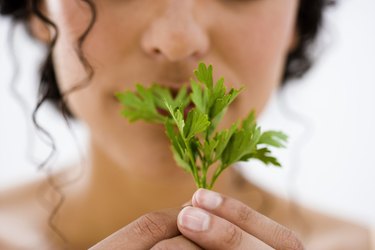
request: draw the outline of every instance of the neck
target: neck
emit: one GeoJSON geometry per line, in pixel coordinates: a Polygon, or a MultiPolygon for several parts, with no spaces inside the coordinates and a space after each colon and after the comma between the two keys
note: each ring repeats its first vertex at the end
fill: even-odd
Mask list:
{"type": "MultiPolygon", "coordinates": [[[[69,186],[65,193],[68,198],[64,204],[64,208],[59,212],[61,217],[68,220],[62,219],[58,226],[65,232],[69,232],[68,238],[77,244],[91,243],[108,235],[139,217],[151,211],[156,211],[171,207],[180,207],[191,199],[194,192],[197,188],[194,183],[192,176],[175,166],[168,176],[164,173],[159,176],[145,176],[127,171],[113,162],[100,147],[92,144],[91,148],[89,166],[90,173],[85,173],[80,182],[69,186]],[[86,233],[95,227],[95,235],[86,233]],[[86,211],[81,214],[77,217],[77,211],[86,211]],[[70,218],[75,218],[75,223],[72,224],[70,218]]],[[[241,200],[250,200],[255,207],[260,203],[259,192],[232,170],[226,170],[215,184],[215,190],[241,200]],[[235,184],[246,184],[238,189],[235,184]]]]}
{"type": "MultiPolygon", "coordinates": [[[[96,199],[100,200],[99,193],[106,197],[115,196],[119,196],[134,200],[135,202],[144,204],[147,208],[164,208],[167,206],[178,206],[189,200],[194,192],[197,188],[190,173],[187,173],[172,162],[167,172],[162,170],[160,174],[147,175],[136,173],[136,166],[126,168],[115,164],[102,149],[92,142],[91,151],[91,159],[90,192],[96,199]]],[[[226,193],[233,188],[234,178],[238,177],[235,171],[227,170],[222,175],[215,186],[215,190],[226,193]]],[[[163,167],[155,166],[156,168],[160,169],[163,167]]]]}
{"type": "MultiPolygon", "coordinates": [[[[153,204],[162,206],[162,204],[172,206],[179,202],[185,203],[187,200],[180,199],[190,197],[196,188],[191,176],[187,173],[175,166],[169,167],[169,171],[163,171],[159,174],[153,173],[149,175],[137,172],[137,166],[120,166],[111,160],[109,156],[98,146],[93,143],[91,145],[91,158],[90,191],[100,200],[97,193],[100,193],[108,198],[111,196],[119,196],[124,197],[124,200],[129,199],[133,200],[138,203],[150,203],[146,206],[152,208],[153,204]]],[[[156,165],[155,168],[162,168],[156,165]]]]}

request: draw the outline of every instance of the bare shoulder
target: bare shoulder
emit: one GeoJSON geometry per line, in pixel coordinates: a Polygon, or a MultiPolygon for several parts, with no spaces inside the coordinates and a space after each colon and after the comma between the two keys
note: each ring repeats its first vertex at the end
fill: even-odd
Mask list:
{"type": "Polygon", "coordinates": [[[40,239],[40,235],[38,232],[45,221],[41,218],[46,218],[47,211],[42,207],[38,200],[38,190],[44,185],[43,180],[36,180],[31,182],[25,183],[19,186],[1,190],[0,193],[0,221],[3,221],[0,224],[0,248],[5,249],[26,249],[28,245],[36,245],[40,239]],[[21,239],[18,237],[22,235],[21,239]]]}
{"type": "Polygon", "coordinates": [[[4,209],[10,206],[12,207],[22,205],[29,205],[36,202],[36,203],[43,204],[46,198],[48,199],[49,191],[53,191],[53,189],[57,189],[53,186],[59,186],[61,181],[64,177],[69,175],[73,168],[74,167],[66,167],[57,170],[47,177],[41,175],[27,182],[25,182],[17,186],[13,186],[9,188],[5,188],[0,190],[0,209],[4,209]]]}
{"type": "MultiPolygon", "coordinates": [[[[296,209],[300,211],[300,219],[305,220],[305,230],[302,230],[304,240],[308,248],[309,249],[336,250],[334,249],[343,250],[349,250],[353,249],[362,250],[368,250],[372,249],[370,235],[370,229],[367,227],[354,222],[326,214],[306,208],[300,205],[295,205],[296,209]]],[[[296,227],[301,229],[301,224],[300,225],[296,227]]]]}
{"type": "Polygon", "coordinates": [[[372,249],[370,238],[370,229],[363,225],[348,220],[324,213],[284,199],[275,197],[275,203],[278,209],[273,210],[270,215],[272,218],[296,232],[304,243],[307,249],[332,250],[368,250],[372,249]]]}
{"type": "Polygon", "coordinates": [[[241,177],[236,183],[242,183],[237,190],[237,195],[233,195],[261,213],[272,219],[296,232],[304,243],[307,249],[332,250],[371,250],[375,250],[374,246],[371,246],[370,229],[365,226],[311,209],[304,206],[280,197],[268,192],[261,188],[248,182],[241,177]]]}
{"type": "Polygon", "coordinates": [[[26,249],[43,247],[43,248],[51,246],[49,238],[53,237],[53,233],[50,228],[48,220],[55,202],[48,199],[48,193],[51,188],[51,186],[46,178],[40,178],[28,182],[18,186],[0,190],[0,249],[26,249]]]}
{"type": "Polygon", "coordinates": [[[40,178],[35,180],[29,181],[21,184],[17,186],[8,187],[0,190],[0,208],[3,209],[8,206],[12,206],[18,204],[25,203],[37,193],[39,188],[41,188],[41,186],[46,184],[46,180],[40,178]]]}

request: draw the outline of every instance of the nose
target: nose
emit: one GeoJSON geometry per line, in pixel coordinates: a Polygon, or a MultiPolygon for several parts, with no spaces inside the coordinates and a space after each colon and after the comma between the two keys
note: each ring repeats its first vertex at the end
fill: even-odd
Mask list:
{"type": "Polygon", "coordinates": [[[177,62],[187,60],[201,60],[208,51],[209,43],[208,36],[203,27],[194,19],[193,10],[193,1],[175,0],[168,3],[163,14],[154,18],[146,29],[142,36],[141,45],[147,55],[154,59],[171,62],[177,62]]]}

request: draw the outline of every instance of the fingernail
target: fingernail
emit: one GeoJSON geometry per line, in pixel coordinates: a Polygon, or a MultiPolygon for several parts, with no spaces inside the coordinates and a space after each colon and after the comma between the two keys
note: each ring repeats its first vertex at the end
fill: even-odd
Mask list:
{"type": "Polygon", "coordinates": [[[201,210],[202,209],[191,207],[186,207],[179,213],[178,218],[178,223],[183,227],[189,229],[193,231],[204,231],[208,229],[210,219],[209,215],[201,210]]]}
{"type": "Polygon", "coordinates": [[[194,198],[197,203],[201,206],[207,209],[213,210],[220,206],[220,203],[221,205],[223,199],[222,198],[218,193],[205,189],[200,189],[194,194],[194,198]]]}

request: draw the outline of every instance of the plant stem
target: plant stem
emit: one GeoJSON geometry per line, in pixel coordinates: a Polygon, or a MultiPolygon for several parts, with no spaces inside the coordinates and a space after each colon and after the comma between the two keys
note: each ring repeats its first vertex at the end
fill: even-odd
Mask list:
{"type": "Polygon", "coordinates": [[[189,159],[190,159],[192,171],[196,184],[198,188],[201,187],[201,183],[197,169],[197,168],[193,154],[191,151],[190,146],[187,141],[182,132],[181,134],[188,154],[189,159]]]}
{"type": "Polygon", "coordinates": [[[204,161],[203,160],[202,171],[202,186],[203,188],[207,188],[207,181],[206,179],[208,167],[206,162],[204,161]]]}
{"type": "Polygon", "coordinates": [[[211,182],[208,188],[209,189],[211,190],[217,179],[225,168],[227,167],[221,164],[216,170],[211,180],[211,182]]]}

